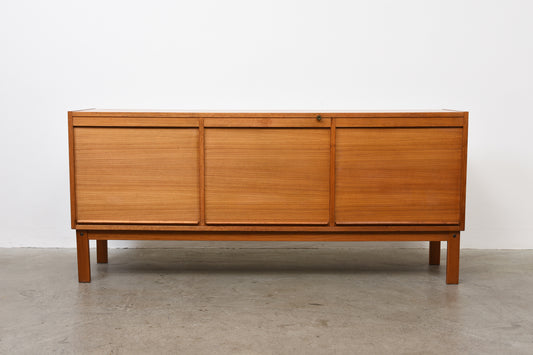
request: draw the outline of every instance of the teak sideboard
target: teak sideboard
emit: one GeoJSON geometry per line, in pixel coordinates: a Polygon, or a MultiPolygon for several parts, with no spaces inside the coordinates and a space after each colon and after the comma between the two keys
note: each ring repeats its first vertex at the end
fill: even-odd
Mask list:
{"type": "Polygon", "coordinates": [[[440,241],[447,241],[446,283],[457,284],[459,275],[460,232],[465,228],[465,208],[468,112],[450,110],[410,112],[288,112],[278,113],[117,111],[91,109],[68,112],[70,167],[71,225],[76,231],[79,282],[90,282],[89,240],[97,240],[97,263],[107,263],[107,240],[210,240],[233,241],[429,241],[429,264],[440,265],[440,241]]]}

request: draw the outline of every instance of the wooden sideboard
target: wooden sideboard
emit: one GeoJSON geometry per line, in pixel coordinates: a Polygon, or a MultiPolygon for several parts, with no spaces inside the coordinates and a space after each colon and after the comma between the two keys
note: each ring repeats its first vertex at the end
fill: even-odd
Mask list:
{"type": "Polygon", "coordinates": [[[90,110],[68,112],[70,165],[71,227],[76,230],[79,282],[90,282],[89,240],[97,240],[97,263],[107,263],[107,240],[337,241],[429,241],[429,264],[440,264],[440,241],[447,241],[446,283],[458,284],[460,232],[465,227],[465,203],[468,112],[443,110],[412,112],[247,112],[195,112],[90,110]]]}

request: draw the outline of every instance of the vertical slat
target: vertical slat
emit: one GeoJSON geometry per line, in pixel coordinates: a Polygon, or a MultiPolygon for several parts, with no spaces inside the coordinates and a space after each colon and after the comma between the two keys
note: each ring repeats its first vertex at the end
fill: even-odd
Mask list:
{"type": "Polygon", "coordinates": [[[465,229],[465,218],[466,196],[466,187],[467,165],[468,125],[468,112],[464,112],[464,122],[462,134],[462,174],[461,179],[460,212],[460,229],[463,230],[465,229]]]}
{"type": "Polygon", "coordinates": [[[200,225],[205,225],[205,142],[205,138],[204,119],[202,118],[199,122],[199,186],[200,192],[199,190],[200,202],[200,225]]]}
{"type": "Polygon", "coordinates": [[[441,242],[439,241],[430,241],[429,244],[429,264],[432,265],[440,265],[441,244],[441,242]]]}
{"type": "Polygon", "coordinates": [[[76,205],[75,182],[74,157],[74,140],[73,121],[72,112],[68,111],[68,128],[69,150],[69,163],[70,185],[70,191],[71,213],[71,228],[74,229],[75,227],[77,218],[76,213],[76,205]]]}
{"type": "Polygon", "coordinates": [[[459,269],[460,247],[460,233],[458,232],[449,236],[447,243],[447,258],[446,281],[447,284],[458,284],[459,278],[459,269]]]}
{"type": "Polygon", "coordinates": [[[90,282],[91,280],[90,260],[89,245],[88,233],[85,231],[80,231],[76,230],[77,246],[77,252],[78,274],[79,282],[90,282]]]}
{"type": "Polygon", "coordinates": [[[96,241],[97,247],[97,263],[108,263],[108,241],[106,240],[98,240],[96,241]]]}
{"type": "Polygon", "coordinates": [[[336,143],[335,139],[336,137],[336,133],[335,118],[331,118],[330,139],[330,183],[329,216],[329,225],[334,226],[335,224],[335,165],[336,143]]]}

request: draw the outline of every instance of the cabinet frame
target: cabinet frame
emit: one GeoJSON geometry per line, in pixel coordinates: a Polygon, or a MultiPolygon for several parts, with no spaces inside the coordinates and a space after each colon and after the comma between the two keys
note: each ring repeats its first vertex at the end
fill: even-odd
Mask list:
{"type": "MultiPolygon", "coordinates": [[[[202,112],[112,111],[92,109],[68,112],[70,192],[71,208],[71,228],[77,230],[78,253],[83,272],[78,273],[80,282],[90,282],[90,270],[87,278],[88,259],[85,246],[89,239],[102,241],[128,239],[137,240],[248,240],[320,241],[431,241],[430,258],[435,263],[437,248],[440,254],[440,241],[446,241],[451,247],[451,264],[446,267],[450,275],[446,283],[457,283],[459,255],[459,233],[465,229],[465,224],[468,112],[443,110],[439,111],[351,112],[202,112]],[[462,129],[461,179],[459,206],[460,217],[458,224],[422,225],[418,224],[362,225],[335,225],[335,169],[336,129],[347,127],[432,127],[456,127],[462,129]],[[235,127],[276,128],[282,127],[306,129],[320,127],[330,131],[329,223],[325,225],[281,225],[273,224],[251,225],[205,225],[205,127],[235,127]],[[200,217],[197,225],[169,224],[144,224],[78,223],[76,209],[76,173],[74,163],[74,127],[197,127],[199,134],[198,158],[199,200],[200,217]]],[[[99,243],[99,260],[107,260],[107,243],[99,243]]]]}

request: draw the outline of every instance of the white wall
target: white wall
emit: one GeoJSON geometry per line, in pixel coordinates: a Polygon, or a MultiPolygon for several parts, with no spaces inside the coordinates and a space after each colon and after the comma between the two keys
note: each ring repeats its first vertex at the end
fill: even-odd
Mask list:
{"type": "MultiPolygon", "coordinates": [[[[424,1],[181,1],[141,1],[3,0],[0,6],[0,247],[31,246],[74,247],[74,232],[69,229],[67,110],[93,107],[204,110],[340,110],[361,109],[450,108],[470,111],[467,213],[467,229],[462,238],[462,246],[476,248],[533,248],[533,157],[531,104],[533,100],[533,3],[529,1],[476,1],[454,0],[424,1]]],[[[146,245],[127,242],[112,245],[146,245]]]]}

